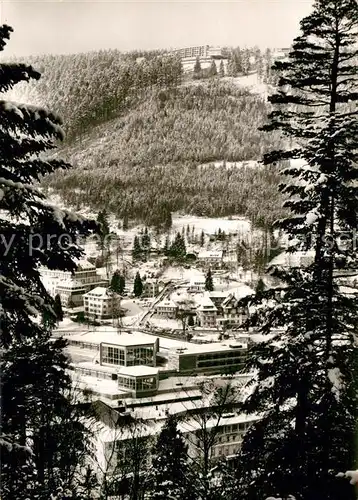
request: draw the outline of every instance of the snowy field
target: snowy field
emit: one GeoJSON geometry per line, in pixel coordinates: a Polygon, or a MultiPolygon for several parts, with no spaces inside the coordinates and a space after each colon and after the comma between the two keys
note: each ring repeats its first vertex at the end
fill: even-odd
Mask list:
{"type": "Polygon", "coordinates": [[[181,231],[183,227],[185,228],[189,225],[191,229],[194,225],[194,231],[199,234],[202,231],[207,234],[214,234],[219,228],[226,233],[245,233],[250,231],[251,225],[249,220],[245,218],[235,218],[234,215],[231,219],[227,218],[209,218],[186,215],[181,216],[177,214],[173,216],[173,223],[172,232],[181,231]]]}

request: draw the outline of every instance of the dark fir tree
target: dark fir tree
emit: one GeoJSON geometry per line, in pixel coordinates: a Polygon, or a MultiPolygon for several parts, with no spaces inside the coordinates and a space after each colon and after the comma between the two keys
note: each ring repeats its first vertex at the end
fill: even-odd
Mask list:
{"type": "Polygon", "coordinates": [[[139,260],[141,259],[143,255],[143,251],[140,242],[139,237],[136,235],[134,238],[132,253],[132,258],[135,262],[135,260],[139,260]]]}
{"type": "Polygon", "coordinates": [[[209,291],[213,291],[214,290],[212,274],[210,267],[206,275],[205,282],[205,290],[209,291]]]}
{"type": "Polygon", "coordinates": [[[119,279],[118,293],[122,295],[124,294],[126,284],[125,280],[125,276],[121,273],[120,272],[119,279]]]}
{"type": "MultiPolygon", "coordinates": [[[[41,176],[71,167],[63,161],[46,156],[63,137],[60,119],[49,111],[31,106],[12,103],[1,100],[0,105],[2,122],[1,130],[0,221],[2,238],[0,242],[1,350],[0,382],[2,411],[1,448],[1,498],[5,500],[46,499],[63,489],[74,498],[79,495],[77,479],[81,468],[85,463],[86,434],[71,402],[66,396],[70,391],[71,383],[67,370],[68,362],[63,350],[65,343],[62,339],[51,340],[51,330],[56,324],[55,303],[43,286],[38,268],[42,266],[73,272],[76,268],[76,260],[82,257],[83,252],[78,243],[78,236],[88,236],[97,232],[97,224],[77,218],[71,213],[57,209],[46,202],[44,194],[36,187],[41,176]],[[63,237],[65,233],[71,244],[63,251],[63,237]],[[41,323],[37,318],[47,318],[41,323]]],[[[0,93],[11,90],[16,83],[39,79],[41,75],[29,66],[17,63],[1,63],[0,80],[0,93]]],[[[12,29],[5,25],[0,27],[0,51],[4,48],[12,29]]]]}
{"type": "Polygon", "coordinates": [[[122,227],[123,231],[127,231],[129,226],[128,215],[126,214],[124,214],[123,219],[122,227]]]}
{"type": "Polygon", "coordinates": [[[63,311],[62,307],[61,298],[59,294],[56,294],[54,301],[54,312],[56,316],[57,320],[57,322],[63,321],[63,311]]]}
{"type": "Polygon", "coordinates": [[[198,58],[197,56],[193,70],[193,77],[194,79],[198,79],[202,78],[202,70],[200,60],[199,56],[198,58]]]}
{"type": "Polygon", "coordinates": [[[141,295],[143,291],[143,285],[141,277],[138,271],[135,276],[133,292],[135,296],[136,297],[142,296],[141,295]]]}
{"type": "Polygon", "coordinates": [[[144,232],[141,238],[141,245],[144,250],[148,251],[150,248],[150,244],[151,242],[147,227],[145,227],[144,232]]]}
{"type": "Polygon", "coordinates": [[[244,441],[241,457],[240,481],[249,498],[259,499],[268,495],[285,497],[290,493],[303,500],[333,500],[354,498],[353,487],[336,478],[337,472],[355,468],[355,434],[357,415],[356,384],[356,350],[354,336],[357,326],[357,297],[339,286],[338,275],[358,266],[357,257],[352,245],[337,244],[343,232],[354,235],[358,220],[357,164],[358,134],[357,107],[357,46],[358,14],[357,3],[352,0],[315,0],[312,14],[301,20],[301,34],[295,40],[287,61],[276,62],[275,69],[280,72],[279,89],[270,99],[274,106],[266,131],[279,131],[288,138],[287,148],[265,155],[265,163],[272,163],[282,160],[300,160],[282,169],[284,175],[280,189],[288,199],[285,203],[293,215],[282,220],[280,226],[290,237],[290,251],[313,250],[313,263],[305,268],[276,269],[273,273],[283,286],[265,291],[251,301],[252,305],[263,304],[251,318],[263,333],[272,333],[270,337],[253,348],[248,369],[258,370],[254,388],[243,407],[244,412],[265,414],[260,422],[252,426],[244,441]],[[273,332],[274,327],[284,327],[281,333],[273,332]]]}
{"type": "Polygon", "coordinates": [[[219,71],[219,75],[221,78],[225,76],[225,70],[223,60],[220,61],[219,71]]]}
{"type": "Polygon", "coordinates": [[[205,242],[205,235],[203,230],[202,229],[200,236],[200,246],[203,247],[205,242]]]}
{"type": "Polygon", "coordinates": [[[110,286],[111,291],[115,292],[113,293],[121,294],[121,275],[119,271],[117,270],[116,270],[113,275],[111,279],[110,286]]]}
{"type": "Polygon", "coordinates": [[[109,228],[108,216],[105,208],[103,211],[99,211],[97,218],[97,221],[99,229],[97,234],[98,238],[98,248],[101,252],[102,259],[106,250],[108,250],[109,242],[110,229],[109,228]]]}
{"type": "Polygon", "coordinates": [[[210,66],[209,71],[209,75],[210,77],[214,77],[217,76],[218,72],[217,71],[217,67],[214,59],[213,59],[210,66]]]}
{"type": "Polygon", "coordinates": [[[186,248],[185,241],[183,235],[178,232],[175,237],[174,241],[170,247],[169,252],[170,256],[174,257],[176,259],[181,260],[185,258],[186,254],[186,248]]]}
{"type": "Polygon", "coordinates": [[[154,500],[165,500],[169,499],[178,500],[182,500],[194,498],[190,493],[191,482],[190,481],[190,468],[188,462],[188,448],[181,433],[177,427],[177,423],[174,417],[170,416],[167,420],[163,428],[160,433],[155,446],[152,452],[152,468],[151,472],[152,480],[152,489],[150,498],[154,500]]]}
{"type": "Polygon", "coordinates": [[[259,278],[259,279],[256,285],[255,290],[256,294],[258,294],[262,293],[265,289],[265,284],[262,278],[259,278]]]}

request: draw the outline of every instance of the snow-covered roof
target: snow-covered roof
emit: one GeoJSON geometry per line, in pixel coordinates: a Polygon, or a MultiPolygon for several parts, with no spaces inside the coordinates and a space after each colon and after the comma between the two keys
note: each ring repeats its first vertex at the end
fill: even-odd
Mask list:
{"type": "Polygon", "coordinates": [[[56,283],[56,288],[76,289],[81,288],[84,292],[85,290],[83,283],[78,280],[74,280],[70,278],[69,279],[61,280],[56,283]]]}
{"type": "Polygon", "coordinates": [[[96,267],[88,261],[84,259],[82,260],[83,259],[75,261],[77,265],[77,267],[76,271],[83,271],[92,270],[96,270],[96,267]]]}
{"type": "Polygon", "coordinates": [[[226,293],[230,293],[234,295],[238,300],[249,295],[251,295],[254,293],[254,289],[244,284],[243,284],[239,286],[231,289],[226,293]]]}
{"type": "Polygon", "coordinates": [[[216,307],[210,298],[209,294],[204,294],[204,295],[198,308],[196,309],[199,311],[217,311],[217,309],[216,307]]]}
{"type": "Polygon", "coordinates": [[[177,307],[175,303],[171,300],[164,300],[160,302],[155,306],[157,307],[174,308],[176,308],[177,307]]]}
{"type": "Polygon", "coordinates": [[[128,333],[124,332],[118,333],[115,329],[106,331],[99,328],[94,331],[78,334],[71,334],[67,337],[69,341],[73,341],[94,344],[107,343],[122,346],[129,346],[149,344],[154,344],[158,338],[155,336],[139,332],[128,333]]]}
{"type": "Polygon", "coordinates": [[[210,291],[209,294],[210,298],[226,298],[228,296],[228,292],[226,291],[210,291]]]}
{"type": "Polygon", "coordinates": [[[222,303],[222,307],[225,307],[229,305],[233,301],[237,302],[237,300],[234,294],[230,293],[224,300],[222,303]]]}
{"type": "Polygon", "coordinates": [[[108,288],[99,286],[84,294],[84,297],[89,297],[106,298],[110,298],[113,296],[108,288]]]}
{"type": "Polygon", "coordinates": [[[158,369],[159,368],[142,365],[139,365],[135,366],[122,366],[117,369],[117,373],[120,375],[139,376],[151,376],[158,375],[158,369]]]}

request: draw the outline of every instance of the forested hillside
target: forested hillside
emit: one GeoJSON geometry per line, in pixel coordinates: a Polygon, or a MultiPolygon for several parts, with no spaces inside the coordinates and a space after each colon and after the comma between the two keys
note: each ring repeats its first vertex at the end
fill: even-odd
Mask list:
{"type": "Polygon", "coordinates": [[[78,189],[81,191],[80,202],[96,209],[107,207],[120,217],[127,216],[156,226],[166,220],[169,211],[182,211],[199,215],[220,216],[235,214],[247,215],[256,224],[268,226],[281,212],[281,202],[277,194],[278,174],[274,168],[261,167],[256,170],[243,168],[226,170],[209,167],[200,170],[199,165],[219,161],[231,161],[259,160],[268,149],[279,146],[278,136],[264,134],[257,129],[265,122],[268,109],[262,98],[217,76],[200,81],[193,81],[190,76],[183,77],[180,59],[159,53],[125,54],[112,50],[86,54],[34,58],[30,61],[44,76],[27,88],[26,101],[44,104],[62,115],[68,140],[58,155],[70,161],[77,168],[69,172],[58,172],[44,180],[45,186],[52,186],[72,205],[79,205],[78,189]]]}

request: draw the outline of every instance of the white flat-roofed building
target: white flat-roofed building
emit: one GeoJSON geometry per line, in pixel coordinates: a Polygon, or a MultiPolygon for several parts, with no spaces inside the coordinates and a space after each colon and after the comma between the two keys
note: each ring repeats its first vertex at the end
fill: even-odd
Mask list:
{"type": "Polygon", "coordinates": [[[83,296],[86,290],[82,283],[76,279],[69,279],[58,281],[54,288],[54,295],[58,294],[61,300],[61,304],[66,307],[68,306],[75,307],[82,306],[83,302],[83,296]]]}
{"type": "Polygon", "coordinates": [[[119,315],[120,309],[121,296],[104,287],[97,287],[83,295],[84,311],[86,317],[97,319],[109,319],[119,315]]]}
{"type": "Polygon", "coordinates": [[[159,369],[147,366],[124,366],[117,369],[118,385],[119,389],[130,390],[134,398],[151,396],[157,393],[159,382],[158,370],[159,369]]]}

